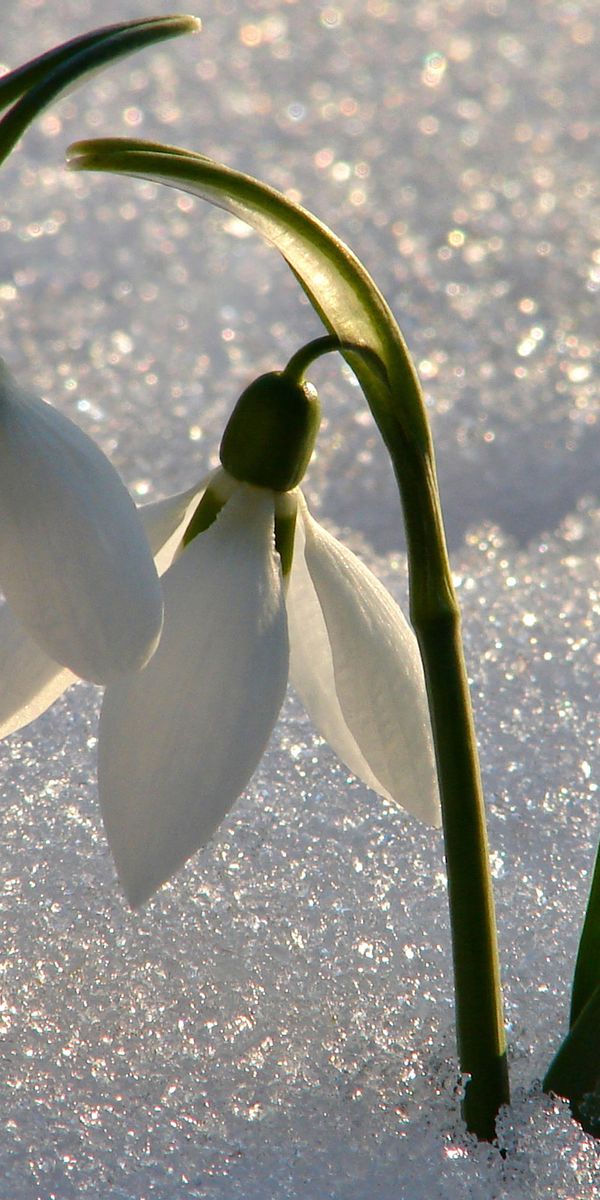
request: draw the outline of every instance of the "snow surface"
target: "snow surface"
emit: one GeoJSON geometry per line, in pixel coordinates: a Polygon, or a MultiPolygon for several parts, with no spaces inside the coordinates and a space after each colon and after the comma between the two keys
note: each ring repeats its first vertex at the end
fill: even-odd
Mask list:
{"type": "MultiPolygon", "coordinates": [[[[467,1139],[458,1115],[448,925],[441,838],[392,810],[345,774],[291,695],[258,774],[215,841],[139,915],[130,914],[119,892],[99,819],[95,780],[98,691],[82,683],[2,750],[0,1178],[3,1200],[181,1200],[188,1197],[249,1200],[434,1200],[453,1197],[578,1200],[598,1196],[598,1147],[538,1085],[565,1028],[570,977],[597,838],[600,547],[598,345],[600,218],[594,125],[598,107],[598,11],[595,0],[412,0],[348,0],[338,3],[216,0],[204,10],[204,34],[149,50],[108,70],[47,112],[4,168],[0,210],[0,350],[14,370],[97,438],[141,501],[188,486],[213,463],[224,421],[241,389],[259,372],[279,366],[320,327],[283,262],[240,224],[174,191],[125,180],[67,175],[61,165],[67,143],[85,135],[133,134],[187,145],[259,175],[302,200],[357,249],[396,311],[427,388],[454,571],[459,587],[488,804],[514,1093],[499,1134],[506,1153],[467,1139]]],[[[351,375],[329,358],[314,369],[326,416],[307,487],[315,511],[374,567],[400,600],[407,592],[399,507],[385,454],[351,375]]],[[[95,25],[153,11],[143,0],[5,0],[0,54],[7,67],[95,25]]]]}

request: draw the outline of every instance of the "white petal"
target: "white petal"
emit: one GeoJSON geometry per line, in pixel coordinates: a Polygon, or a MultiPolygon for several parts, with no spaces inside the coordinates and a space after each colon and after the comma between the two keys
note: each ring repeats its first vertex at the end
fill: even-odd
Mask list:
{"type": "Polygon", "coordinates": [[[119,476],[93,441],[57,410],[21,389],[0,359],[0,585],[16,615],[47,654],[81,676],[100,682],[144,664],[152,653],[161,634],[162,600],[157,574],[132,501],[119,476]]]}
{"type": "MultiPolygon", "coordinates": [[[[7,603],[0,608],[0,738],[7,736],[32,722],[52,704],[77,678],[74,674],[51,659],[29,635],[7,603]]],[[[142,507],[138,511],[160,575],[166,570],[173,559],[188,521],[207,483],[208,479],[183,493],[142,507]]]]}
{"type": "Polygon", "coordinates": [[[172,563],[179,547],[184,531],[214,472],[196,485],[184,492],[168,498],[142,506],[137,510],[152,553],[154,557],[158,574],[162,575],[172,563]]]}
{"type": "Polygon", "coordinates": [[[212,471],[193,487],[180,494],[140,507],[138,512],[153,555],[159,576],[163,575],[182,548],[182,538],[205,491],[210,487],[214,495],[218,495],[223,504],[231,495],[238,484],[220,467],[212,471]]]}
{"type": "Polygon", "coordinates": [[[260,759],[281,706],[287,681],[288,661],[287,629],[278,561],[274,551],[273,497],[263,490],[240,485],[213,525],[190,543],[163,578],[165,598],[165,623],[159,648],[146,669],[107,688],[101,720],[99,750],[100,797],[107,833],[122,883],[134,907],[149,897],[196,849],[205,844],[250,779],[260,759]]]}
{"type": "Polygon", "coordinates": [[[309,573],[304,556],[305,542],[303,519],[299,516],[296,531],[292,569],[286,597],[290,646],[290,680],[300,696],[314,724],[338,756],[356,776],[376,791],[381,791],[379,782],[371,771],[345,721],[337,696],[332,655],[327,629],[317,594],[309,573]]]}
{"type": "Polygon", "coordinates": [[[303,503],[287,599],[290,636],[290,676],[318,729],[350,770],[381,794],[433,826],[440,823],[439,795],[429,715],[422,667],[416,639],[405,618],[385,588],[357,558],[311,518],[303,503]],[[302,531],[306,542],[302,555],[302,531]]]}
{"type": "Polygon", "coordinates": [[[33,721],[51,705],[76,678],[72,673],[47,656],[26,632],[8,605],[4,604],[0,610],[0,737],[5,737],[33,721]]]}

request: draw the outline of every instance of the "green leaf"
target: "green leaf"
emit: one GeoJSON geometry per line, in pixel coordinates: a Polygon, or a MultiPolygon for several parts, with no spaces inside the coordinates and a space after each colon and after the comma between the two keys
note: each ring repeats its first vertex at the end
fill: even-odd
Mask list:
{"type": "Polygon", "coordinates": [[[194,16],[174,15],[152,18],[144,18],[101,28],[71,40],[36,58],[0,78],[0,111],[17,101],[0,123],[0,163],[4,161],[29,124],[48,104],[85,77],[123,56],[153,43],[200,29],[200,22],[194,16]]]}
{"type": "Polygon", "coordinates": [[[574,1024],[591,996],[600,984],[600,846],[597,853],[594,872],[577,958],[573,981],[570,1024],[574,1024]]]}
{"type": "Polygon", "coordinates": [[[268,186],[251,177],[221,165],[197,153],[135,139],[96,139],[72,145],[67,153],[71,169],[102,170],[163,183],[200,196],[249,224],[282,253],[327,329],[345,342],[353,342],[370,349],[384,368],[369,364],[368,359],[346,350],[344,354],[358,378],[393,458],[407,444],[425,454],[431,451],[429,432],[419,382],[397,323],[378,288],[353,252],[312,214],[268,186]]]}
{"type": "Polygon", "coordinates": [[[600,1137],[600,986],[598,986],[584,1005],[557,1053],[543,1081],[544,1090],[569,1100],[573,1112],[586,1131],[600,1137]]]}

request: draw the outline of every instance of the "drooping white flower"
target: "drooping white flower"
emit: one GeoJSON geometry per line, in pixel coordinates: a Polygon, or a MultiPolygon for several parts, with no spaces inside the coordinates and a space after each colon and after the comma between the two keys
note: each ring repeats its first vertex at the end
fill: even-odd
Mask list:
{"type": "Polygon", "coordinates": [[[289,674],[316,725],[350,771],[383,796],[432,825],[439,824],[439,799],[424,681],[416,640],[396,603],[368,569],[310,516],[301,493],[287,493],[286,505],[299,504],[290,579],[284,580],[275,544],[275,520],[280,496],[271,490],[233,481],[219,470],[209,485],[218,492],[226,482],[229,497],[213,523],[182,548],[163,578],[165,619],[160,645],[147,667],[110,685],[105,694],[99,737],[99,782],[103,819],[120,878],[132,905],[140,905],[200,847],[208,841],[255,771],[281,709],[289,674]]]}
{"type": "MultiPolygon", "coordinates": [[[[317,728],[351,772],[386,799],[431,824],[439,825],[440,813],[436,772],[422,666],[415,636],[391,596],[364,565],[312,518],[296,482],[303,474],[317,427],[316,396],[308,385],[290,390],[283,374],[261,377],[241,398],[222,439],[221,459],[250,475],[250,482],[221,468],[186,493],[138,510],[164,585],[164,625],[159,647],[145,667],[110,682],[105,695],[99,736],[99,783],[103,818],[121,882],[132,905],[142,904],[211,836],[252,777],[277,719],[290,677],[317,728]],[[265,487],[255,479],[266,472],[271,481],[265,487]],[[289,443],[289,427],[296,429],[297,444],[289,443]],[[262,421],[255,422],[256,402],[262,421]]],[[[9,605],[0,611],[0,736],[16,730],[40,714],[76,677],[47,655],[22,626],[9,605]]]]}
{"type": "MultiPolygon", "coordinates": [[[[153,652],[159,639],[162,621],[162,597],[156,570],[131,497],[108,460],[91,439],[61,413],[20,386],[0,358],[0,584],[10,608],[0,616],[0,663],[3,656],[3,638],[14,641],[14,617],[46,655],[85,678],[104,683],[125,671],[143,667],[153,652]]],[[[25,678],[35,670],[30,659],[23,660],[25,678]]]]}

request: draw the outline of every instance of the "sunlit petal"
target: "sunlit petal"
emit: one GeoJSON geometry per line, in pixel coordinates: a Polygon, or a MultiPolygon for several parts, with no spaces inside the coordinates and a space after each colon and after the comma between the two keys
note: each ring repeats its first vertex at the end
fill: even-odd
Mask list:
{"type": "Polygon", "coordinates": [[[51,705],[76,678],[68,669],[63,668],[47,655],[27,633],[8,605],[4,604],[0,609],[0,737],[5,737],[33,721],[51,705]]]}
{"type": "Polygon", "coordinates": [[[287,628],[278,561],[274,553],[273,501],[267,492],[241,485],[211,527],[192,541],[164,576],[165,624],[159,648],[146,669],[107,688],[101,721],[99,753],[100,796],[106,828],[120,878],[133,906],[142,903],[199,847],[208,840],[251,777],[264,750],[284,697],[288,666],[287,628]]]}
{"type": "Polygon", "coordinates": [[[142,506],[137,510],[160,576],[171,564],[179,548],[183,534],[196,507],[214,472],[213,472],[191,488],[174,496],[142,506]]]}
{"type": "Polygon", "coordinates": [[[16,615],[45,652],[80,676],[100,682],[143,665],[155,648],[161,630],[162,598],[156,571],[132,501],[114,469],[92,440],[56,410],[20,387],[0,360],[0,585],[16,615]]]}
{"type": "MultiPolygon", "coordinates": [[[[4,604],[0,609],[0,738],[7,736],[32,722],[54,702],[77,678],[74,674],[51,659],[29,635],[8,604],[4,604]]],[[[204,480],[194,487],[178,495],[143,506],[138,511],[160,575],[166,570],[172,561],[191,513],[198,502],[208,480],[204,480]]]]}
{"type": "Polygon", "coordinates": [[[290,681],[298,692],[315,726],[337,755],[353,773],[374,790],[381,791],[381,785],[369,767],[345,721],[337,696],[332,654],[327,629],[317,594],[306,564],[304,555],[305,539],[303,520],[297,521],[293,563],[287,593],[287,606],[290,648],[290,681]]]}
{"type": "Polygon", "coordinates": [[[397,605],[383,586],[359,560],[311,518],[305,507],[301,508],[305,540],[304,557],[295,555],[288,599],[291,648],[291,676],[319,729],[350,769],[381,794],[430,824],[439,825],[440,817],[437,777],[423,673],[416,639],[397,605]],[[316,603],[322,612],[320,624],[315,618],[316,603]],[[314,599],[309,594],[308,573],[314,590],[314,599]]]}

